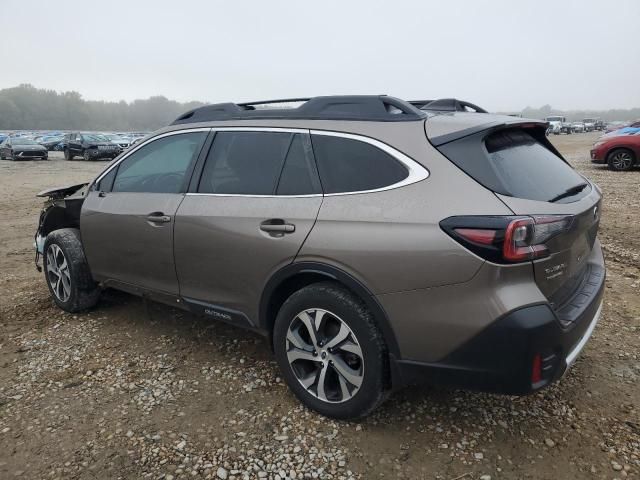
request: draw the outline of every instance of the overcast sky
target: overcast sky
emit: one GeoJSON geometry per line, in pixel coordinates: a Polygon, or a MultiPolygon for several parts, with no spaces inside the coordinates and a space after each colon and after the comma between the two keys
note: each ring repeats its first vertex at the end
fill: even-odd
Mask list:
{"type": "Polygon", "coordinates": [[[242,101],[328,94],[388,94],[407,99],[454,97],[465,99],[494,111],[517,110],[549,104],[559,109],[640,107],[640,0],[435,1],[344,1],[279,1],[111,0],[104,2],[77,0],[0,0],[0,88],[26,83],[60,91],[77,90],[87,99],[124,100],[160,95],[179,100],[242,101]]]}

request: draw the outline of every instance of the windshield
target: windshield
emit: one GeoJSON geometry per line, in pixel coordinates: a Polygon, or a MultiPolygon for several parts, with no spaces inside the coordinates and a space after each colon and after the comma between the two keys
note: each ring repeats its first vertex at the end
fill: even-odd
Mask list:
{"type": "Polygon", "coordinates": [[[563,117],[555,116],[551,116],[553,117],[548,117],[547,116],[546,121],[551,122],[561,122],[563,121],[563,117]]]}
{"type": "Polygon", "coordinates": [[[82,134],[82,136],[83,140],[87,141],[100,142],[109,142],[110,140],[106,136],[97,134],[82,134]]]}
{"type": "Polygon", "coordinates": [[[31,139],[20,137],[16,137],[11,140],[14,145],[38,145],[38,143],[31,139]]]}

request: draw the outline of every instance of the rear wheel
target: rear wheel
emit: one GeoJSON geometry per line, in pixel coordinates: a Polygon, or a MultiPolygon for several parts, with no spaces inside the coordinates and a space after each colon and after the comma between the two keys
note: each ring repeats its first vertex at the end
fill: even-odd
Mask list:
{"type": "Polygon", "coordinates": [[[622,148],[611,151],[607,157],[607,162],[610,169],[616,171],[626,171],[631,169],[635,163],[635,157],[632,151],[622,148]]]}
{"type": "Polygon", "coordinates": [[[86,161],[90,161],[91,159],[91,157],[88,151],[86,150],[84,150],[83,155],[84,160],[86,161]]]}
{"type": "Polygon", "coordinates": [[[345,289],[335,283],[319,283],[305,287],[291,295],[281,308],[275,322],[273,340],[275,355],[286,382],[297,397],[307,406],[326,416],[341,419],[352,419],[366,416],[384,400],[388,375],[388,359],[386,346],[371,314],[361,300],[345,289]]]}
{"type": "Polygon", "coordinates": [[[93,307],[99,299],[100,291],[97,285],[92,278],[81,243],[79,229],[61,229],[51,232],[46,238],[44,248],[44,257],[43,261],[46,280],[51,294],[56,304],[62,309],[68,312],[77,312],[93,307]]]}

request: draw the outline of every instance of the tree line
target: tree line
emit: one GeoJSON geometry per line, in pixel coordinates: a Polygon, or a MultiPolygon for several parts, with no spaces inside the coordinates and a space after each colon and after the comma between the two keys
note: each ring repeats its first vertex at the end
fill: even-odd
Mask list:
{"type": "Polygon", "coordinates": [[[161,96],[156,96],[128,103],[124,101],[112,102],[84,100],[78,92],[58,92],[51,90],[39,89],[27,84],[0,90],[0,130],[36,130],[57,129],[62,130],[149,131],[165,126],[187,111],[205,104],[198,102],[179,103],[161,96]]]}
{"type": "MultiPolygon", "coordinates": [[[[149,131],[157,129],[170,123],[183,113],[204,104],[200,102],[182,103],[158,96],[138,100],[128,103],[124,101],[112,102],[84,100],[78,92],[57,92],[53,90],[38,89],[28,83],[19,86],[0,90],[0,130],[35,130],[58,129],[62,130],[149,131]]],[[[640,108],[603,110],[565,111],[555,109],[548,104],[538,108],[527,107],[520,112],[523,117],[543,119],[554,114],[566,116],[570,120],[598,117],[605,121],[621,120],[626,121],[640,119],[640,108]]]]}

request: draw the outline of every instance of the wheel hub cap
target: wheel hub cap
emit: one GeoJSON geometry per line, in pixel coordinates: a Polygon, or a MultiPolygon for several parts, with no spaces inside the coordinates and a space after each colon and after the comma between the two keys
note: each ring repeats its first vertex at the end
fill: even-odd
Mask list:
{"type": "Polygon", "coordinates": [[[64,254],[58,245],[52,243],[47,250],[47,278],[53,292],[60,301],[65,302],[70,298],[71,288],[71,284],[69,268],[66,258],[64,254]]]}
{"type": "Polygon", "coordinates": [[[364,360],[362,350],[354,333],[337,315],[322,309],[307,309],[296,316],[291,322],[287,333],[286,344],[288,362],[295,376],[308,393],[323,401],[331,403],[339,403],[349,400],[358,392],[364,377],[364,360]]]}

